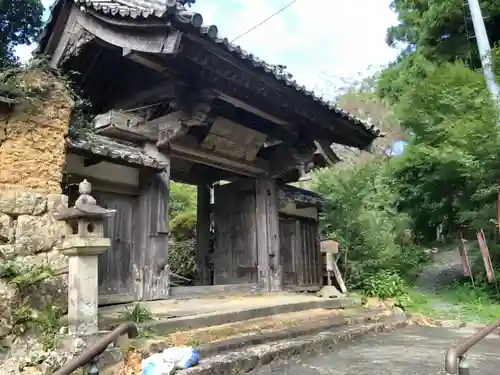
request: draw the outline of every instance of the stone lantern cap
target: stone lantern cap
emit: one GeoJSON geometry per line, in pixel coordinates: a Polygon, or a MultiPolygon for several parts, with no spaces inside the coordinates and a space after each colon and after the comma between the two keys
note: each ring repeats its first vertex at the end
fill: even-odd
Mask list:
{"type": "Polygon", "coordinates": [[[55,215],[56,219],[66,221],[69,225],[68,230],[71,229],[62,241],[61,246],[59,250],[65,255],[70,256],[96,256],[104,252],[111,244],[110,239],[104,237],[104,230],[105,218],[113,216],[116,210],[111,210],[98,206],[95,198],[90,195],[91,191],[91,185],[86,179],[79,184],[79,191],[80,195],[76,201],[74,207],[64,209],[55,215]]]}
{"type": "Polygon", "coordinates": [[[116,210],[111,210],[98,206],[95,198],[91,196],[91,185],[86,179],[79,184],[79,191],[80,195],[76,201],[74,207],[65,208],[54,215],[56,220],[71,221],[82,219],[85,219],[94,221],[98,220],[99,221],[112,216],[115,214],[116,210]]]}

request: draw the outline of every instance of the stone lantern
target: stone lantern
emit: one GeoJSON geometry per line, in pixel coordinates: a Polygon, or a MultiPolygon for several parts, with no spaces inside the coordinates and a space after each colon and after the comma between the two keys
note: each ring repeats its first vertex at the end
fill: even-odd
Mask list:
{"type": "Polygon", "coordinates": [[[104,252],[110,247],[110,239],[104,237],[104,226],[106,218],[114,215],[115,210],[108,210],[97,205],[96,201],[91,195],[91,184],[85,179],[79,186],[79,196],[73,207],[63,209],[56,215],[56,219],[66,221],[71,232],[66,235],[59,250],[69,258],[68,293],[68,313],[69,333],[87,335],[96,333],[98,329],[98,256],[104,252]]]}

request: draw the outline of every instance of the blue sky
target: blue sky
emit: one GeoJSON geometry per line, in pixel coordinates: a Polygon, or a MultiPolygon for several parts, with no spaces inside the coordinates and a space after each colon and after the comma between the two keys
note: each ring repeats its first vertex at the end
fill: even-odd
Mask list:
{"type": "MultiPolygon", "coordinates": [[[[236,41],[241,47],[269,63],[286,65],[297,81],[329,99],[334,98],[338,87],[345,86],[345,82],[351,82],[378,69],[396,58],[397,50],[391,48],[385,43],[386,29],[397,22],[397,15],[389,8],[390,0],[314,0],[297,0],[294,4],[281,13],[236,41]]],[[[230,40],[245,32],[290,2],[290,0],[198,0],[193,9],[202,14],[205,24],[216,24],[219,30],[219,35],[230,40]]],[[[28,60],[35,46],[21,46],[17,51],[22,60],[28,60]]],[[[54,0],[41,0],[48,9],[54,0]]]]}

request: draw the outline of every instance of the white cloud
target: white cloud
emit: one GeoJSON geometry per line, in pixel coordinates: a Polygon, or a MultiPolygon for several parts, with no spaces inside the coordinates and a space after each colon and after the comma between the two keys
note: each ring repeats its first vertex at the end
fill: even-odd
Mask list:
{"type": "MultiPolygon", "coordinates": [[[[389,9],[389,0],[315,0],[313,7],[310,1],[299,0],[281,13],[236,41],[244,48],[270,63],[287,65],[289,71],[295,76],[297,81],[311,88],[325,88],[324,76],[350,78],[367,71],[371,66],[385,65],[396,57],[397,52],[385,44],[386,29],[397,21],[397,16],[389,9]]],[[[287,4],[290,0],[234,0],[200,1],[193,7],[202,14],[206,23],[215,23],[219,28],[220,34],[231,39],[241,34],[287,4]]]]}
{"type": "MultiPolygon", "coordinates": [[[[385,41],[386,29],[397,21],[396,15],[389,8],[390,0],[317,0],[313,3],[305,0],[297,0],[294,4],[281,13],[237,40],[236,44],[240,45],[248,51],[272,64],[285,64],[297,81],[311,89],[316,89],[328,96],[332,96],[330,83],[338,78],[350,79],[368,71],[371,66],[385,65],[396,57],[397,52],[386,45],[385,41]]],[[[231,40],[255,26],[264,19],[289,3],[290,0],[198,0],[193,9],[203,14],[205,23],[217,24],[220,35],[231,40]]],[[[22,61],[28,60],[35,46],[20,46],[16,50],[22,61]]],[[[55,0],[42,0],[47,9],[55,0]]]]}

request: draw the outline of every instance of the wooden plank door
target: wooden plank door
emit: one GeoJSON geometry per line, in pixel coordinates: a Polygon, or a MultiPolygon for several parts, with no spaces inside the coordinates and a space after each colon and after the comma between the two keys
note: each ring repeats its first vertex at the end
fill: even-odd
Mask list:
{"type": "Polygon", "coordinates": [[[299,236],[300,255],[302,260],[301,270],[301,274],[299,278],[299,284],[306,286],[317,286],[322,284],[323,268],[321,254],[319,244],[319,240],[318,225],[316,221],[302,218],[300,220],[298,237],[299,236]]]}
{"type": "Polygon", "coordinates": [[[105,252],[99,256],[99,304],[108,304],[130,302],[137,299],[137,294],[135,288],[134,265],[135,244],[134,239],[134,218],[137,206],[137,197],[112,193],[97,192],[92,192],[100,206],[110,209],[116,209],[115,215],[108,219],[104,228],[105,236],[111,238],[111,247],[105,252]]]}
{"type": "Polygon", "coordinates": [[[215,216],[216,238],[214,257],[214,281],[216,285],[230,284],[257,283],[257,259],[255,221],[255,196],[253,192],[228,184],[215,188],[215,216]]]}
{"type": "Polygon", "coordinates": [[[297,275],[296,270],[299,265],[297,265],[297,238],[296,236],[297,222],[294,218],[280,217],[279,223],[280,243],[280,263],[283,268],[283,281],[284,285],[297,285],[297,275]]]}

